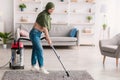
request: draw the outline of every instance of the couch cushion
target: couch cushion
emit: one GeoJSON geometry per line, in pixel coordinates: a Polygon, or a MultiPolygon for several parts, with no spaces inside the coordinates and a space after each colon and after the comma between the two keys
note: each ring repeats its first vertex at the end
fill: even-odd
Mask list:
{"type": "Polygon", "coordinates": [[[66,42],[71,41],[72,42],[77,41],[77,38],[69,37],[51,37],[52,42],[53,41],[57,41],[61,42],[68,41],[66,42]]]}
{"type": "Polygon", "coordinates": [[[20,32],[20,36],[25,37],[29,37],[29,33],[25,30],[22,30],[21,28],[20,32]]]}
{"type": "Polygon", "coordinates": [[[102,48],[103,51],[105,51],[109,52],[114,53],[118,47],[117,45],[103,45],[102,48]]]}
{"type": "Polygon", "coordinates": [[[112,38],[111,43],[117,45],[119,45],[120,43],[120,33],[116,35],[112,38]]]}
{"type": "Polygon", "coordinates": [[[49,33],[51,37],[59,37],[57,36],[62,37],[68,37],[70,32],[74,27],[69,27],[62,25],[64,26],[52,26],[52,27],[49,33]]]}

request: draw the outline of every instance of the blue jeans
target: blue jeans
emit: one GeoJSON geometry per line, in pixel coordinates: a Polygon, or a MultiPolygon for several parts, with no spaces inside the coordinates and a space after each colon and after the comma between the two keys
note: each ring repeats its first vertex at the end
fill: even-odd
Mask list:
{"type": "Polygon", "coordinates": [[[44,63],[43,54],[43,49],[40,38],[41,38],[41,36],[42,32],[38,31],[38,30],[33,28],[32,31],[31,29],[29,36],[30,34],[30,39],[32,43],[32,50],[31,63],[32,66],[36,65],[36,61],[38,61],[39,67],[42,67],[44,65],[43,61],[44,63]]]}

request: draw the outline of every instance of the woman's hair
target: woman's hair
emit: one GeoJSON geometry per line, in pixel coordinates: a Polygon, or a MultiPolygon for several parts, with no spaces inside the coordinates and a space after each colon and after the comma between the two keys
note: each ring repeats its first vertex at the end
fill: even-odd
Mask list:
{"type": "Polygon", "coordinates": [[[46,12],[47,11],[50,9],[55,7],[54,3],[50,2],[48,2],[45,8],[46,12]]]}

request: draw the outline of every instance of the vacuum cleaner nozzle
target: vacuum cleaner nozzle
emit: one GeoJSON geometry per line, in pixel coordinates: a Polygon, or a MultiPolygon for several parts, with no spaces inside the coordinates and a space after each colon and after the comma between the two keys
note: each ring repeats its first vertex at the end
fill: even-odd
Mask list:
{"type": "Polygon", "coordinates": [[[69,73],[66,71],[67,77],[70,77],[69,73]]]}

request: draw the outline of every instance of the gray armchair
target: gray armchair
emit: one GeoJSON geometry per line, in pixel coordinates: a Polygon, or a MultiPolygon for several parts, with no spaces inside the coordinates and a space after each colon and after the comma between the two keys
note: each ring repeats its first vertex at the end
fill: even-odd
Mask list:
{"type": "Polygon", "coordinates": [[[106,56],[114,58],[116,58],[116,65],[118,68],[118,60],[120,57],[120,33],[118,34],[112,38],[107,40],[100,40],[99,42],[99,46],[101,53],[104,57],[103,58],[103,65],[105,62],[106,56]]]}

